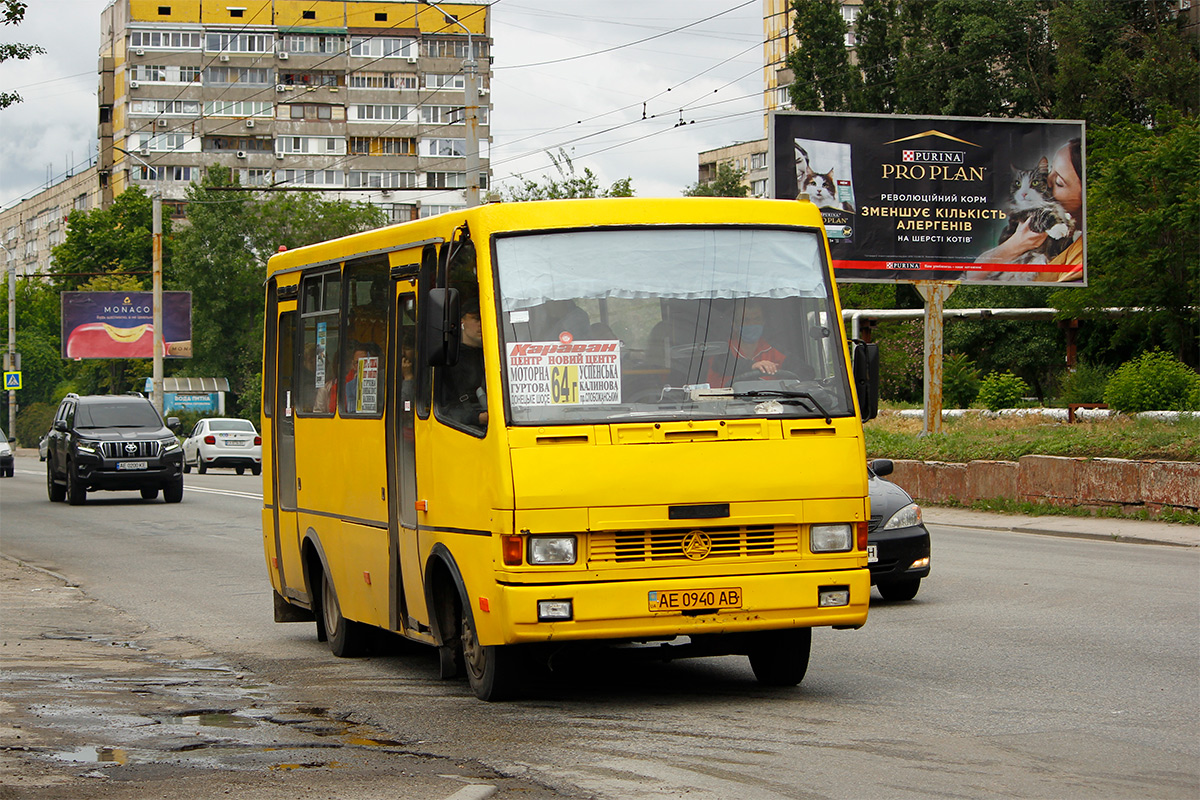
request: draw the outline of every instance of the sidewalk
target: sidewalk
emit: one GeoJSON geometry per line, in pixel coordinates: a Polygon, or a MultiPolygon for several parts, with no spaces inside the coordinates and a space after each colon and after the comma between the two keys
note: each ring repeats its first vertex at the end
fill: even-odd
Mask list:
{"type": "Polygon", "coordinates": [[[1189,547],[1200,547],[1200,526],[1194,526],[1151,521],[1102,517],[1045,516],[1035,517],[976,511],[965,509],[921,504],[924,522],[930,525],[1036,534],[1189,547]]]}

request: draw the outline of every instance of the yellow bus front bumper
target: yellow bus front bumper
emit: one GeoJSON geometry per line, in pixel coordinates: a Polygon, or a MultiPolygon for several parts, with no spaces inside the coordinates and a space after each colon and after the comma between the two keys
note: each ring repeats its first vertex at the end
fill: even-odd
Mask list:
{"type": "Polygon", "coordinates": [[[859,627],[867,620],[871,579],[867,568],[821,572],[621,581],[540,586],[496,584],[490,596],[476,599],[473,612],[484,645],[605,639],[652,639],[686,635],[730,633],[800,627],[836,626],[859,627]],[[735,590],[739,593],[740,607],[713,611],[702,607],[667,611],[650,611],[650,593],[683,592],[708,598],[707,591],[735,590]],[[571,600],[572,620],[538,621],[539,600],[571,600]],[[818,599],[821,590],[844,587],[849,591],[849,605],[819,608],[818,599]]]}

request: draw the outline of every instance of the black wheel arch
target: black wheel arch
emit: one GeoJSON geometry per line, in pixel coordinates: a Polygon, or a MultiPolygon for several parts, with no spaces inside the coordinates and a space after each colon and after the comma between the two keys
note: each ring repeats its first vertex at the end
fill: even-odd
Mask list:
{"type": "Polygon", "coordinates": [[[425,566],[424,592],[429,613],[431,631],[438,646],[445,646],[450,638],[456,638],[458,621],[453,600],[457,600],[464,613],[469,614],[474,625],[473,608],[469,600],[464,579],[453,555],[442,542],[434,544],[425,566]],[[457,597],[447,596],[452,588],[457,597]]]}

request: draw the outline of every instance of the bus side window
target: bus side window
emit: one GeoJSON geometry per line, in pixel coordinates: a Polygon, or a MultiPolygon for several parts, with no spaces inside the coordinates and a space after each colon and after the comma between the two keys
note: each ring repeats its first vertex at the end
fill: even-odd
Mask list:
{"type": "Polygon", "coordinates": [[[385,370],[383,354],[386,337],[387,293],[389,285],[389,266],[386,256],[374,256],[347,262],[343,271],[346,331],[342,344],[338,405],[342,415],[377,417],[382,413],[385,370]]]}
{"type": "Polygon", "coordinates": [[[442,246],[444,250],[451,247],[446,265],[446,286],[458,290],[460,315],[460,341],[457,364],[436,368],[435,407],[436,416],[443,421],[481,435],[487,429],[487,385],[483,354],[482,328],[480,314],[480,292],[476,270],[475,245],[465,236],[442,246]]]}
{"type": "Polygon", "coordinates": [[[336,271],[328,271],[318,274],[305,276],[302,284],[301,337],[301,359],[298,389],[299,399],[296,409],[299,416],[328,416],[334,412],[338,390],[338,358],[340,303],[340,274],[336,271]]]}

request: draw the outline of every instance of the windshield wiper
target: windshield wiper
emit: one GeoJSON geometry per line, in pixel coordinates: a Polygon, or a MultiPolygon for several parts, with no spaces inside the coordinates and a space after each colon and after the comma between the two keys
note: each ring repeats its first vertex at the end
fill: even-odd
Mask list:
{"type": "Polygon", "coordinates": [[[751,390],[743,392],[737,392],[732,395],[736,398],[786,398],[795,400],[793,404],[798,405],[811,413],[812,409],[800,401],[805,400],[810,401],[818,412],[824,416],[826,424],[832,424],[832,417],[820,404],[810,392],[787,390],[751,390]]]}

